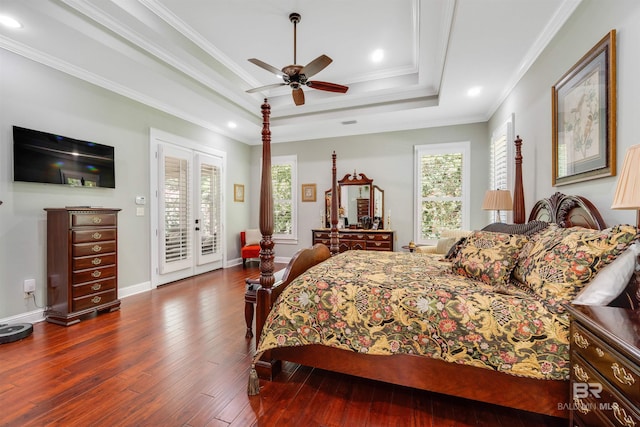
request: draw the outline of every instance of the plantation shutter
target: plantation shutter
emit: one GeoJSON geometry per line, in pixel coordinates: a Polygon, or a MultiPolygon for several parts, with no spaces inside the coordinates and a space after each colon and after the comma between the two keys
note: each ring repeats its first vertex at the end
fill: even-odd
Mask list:
{"type": "Polygon", "coordinates": [[[197,223],[197,233],[199,237],[199,251],[196,264],[200,265],[209,263],[221,259],[222,255],[222,244],[221,240],[222,234],[221,208],[222,204],[221,173],[221,159],[199,154],[197,159],[199,174],[199,193],[197,223]]]}
{"type": "Polygon", "coordinates": [[[191,184],[191,154],[187,151],[172,147],[164,147],[160,150],[161,162],[160,160],[162,181],[160,185],[160,229],[161,261],[159,267],[162,274],[192,267],[192,238],[193,222],[189,192],[191,184]]]}

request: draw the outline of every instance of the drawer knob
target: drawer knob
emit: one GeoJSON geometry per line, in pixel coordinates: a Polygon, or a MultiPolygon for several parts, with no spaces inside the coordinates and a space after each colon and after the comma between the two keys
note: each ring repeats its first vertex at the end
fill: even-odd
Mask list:
{"type": "Polygon", "coordinates": [[[100,265],[102,261],[101,258],[98,257],[94,258],[91,262],[92,264],[98,266],[96,265],[100,265]]]}
{"type": "Polygon", "coordinates": [[[611,367],[615,377],[619,382],[625,385],[634,385],[635,381],[634,377],[630,374],[622,367],[621,367],[616,363],[612,363],[611,367]]]}
{"type": "Polygon", "coordinates": [[[101,271],[97,270],[96,270],[91,273],[91,275],[95,278],[97,278],[101,276],[101,271]]]}
{"type": "Polygon", "coordinates": [[[636,425],[631,416],[626,414],[625,408],[621,408],[617,402],[613,402],[611,406],[613,410],[615,418],[624,426],[628,427],[632,427],[636,425]]]}
{"type": "Polygon", "coordinates": [[[580,365],[574,364],[573,367],[574,373],[577,378],[581,381],[584,382],[588,382],[589,378],[589,376],[588,375],[580,365]]]}
{"type": "Polygon", "coordinates": [[[591,411],[590,410],[589,406],[583,402],[582,403],[582,399],[575,397],[574,398],[574,403],[575,409],[582,413],[583,414],[587,414],[591,411]]]}
{"type": "Polygon", "coordinates": [[[603,350],[598,347],[595,348],[596,352],[599,357],[604,357],[605,353],[603,350]]]}
{"type": "Polygon", "coordinates": [[[96,224],[100,224],[102,222],[102,218],[98,217],[93,217],[92,220],[93,223],[96,224]]]}
{"type": "Polygon", "coordinates": [[[101,288],[101,284],[97,283],[99,284],[95,284],[91,286],[91,289],[95,291],[99,290],[101,288]]]}
{"type": "Polygon", "coordinates": [[[589,343],[587,339],[577,332],[574,332],[573,336],[574,340],[574,343],[579,347],[583,349],[586,349],[589,345],[589,343]]]}
{"type": "Polygon", "coordinates": [[[102,247],[99,245],[94,245],[92,248],[92,249],[94,252],[98,252],[101,251],[102,247]]]}
{"type": "Polygon", "coordinates": [[[93,233],[92,237],[96,240],[100,239],[102,237],[101,233],[97,232],[93,233]]]}
{"type": "Polygon", "coordinates": [[[101,297],[99,296],[94,296],[91,300],[92,303],[96,304],[100,302],[101,301],[101,297]]]}

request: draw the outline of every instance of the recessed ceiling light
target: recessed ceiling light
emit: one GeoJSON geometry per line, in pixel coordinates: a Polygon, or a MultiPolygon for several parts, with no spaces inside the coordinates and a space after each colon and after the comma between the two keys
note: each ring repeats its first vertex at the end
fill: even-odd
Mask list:
{"type": "Polygon", "coordinates": [[[481,93],[482,89],[482,87],[480,86],[475,86],[477,87],[473,87],[468,90],[467,94],[469,97],[473,97],[477,96],[481,93]]]}
{"type": "Polygon", "coordinates": [[[238,128],[237,127],[237,123],[232,121],[229,121],[227,124],[228,127],[232,129],[238,128]]]}
{"type": "Polygon", "coordinates": [[[371,54],[371,60],[376,63],[380,62],[383,60],[384,56],[384,50],[382,49],[375,49],[371,54]]]}
{"type": "Polygon", "coordinates": [[[6,27],[11,28],[20,28],[23,26],[17,20],[7,15],[0,15],[0,24],[1,24],[6,27]]]}

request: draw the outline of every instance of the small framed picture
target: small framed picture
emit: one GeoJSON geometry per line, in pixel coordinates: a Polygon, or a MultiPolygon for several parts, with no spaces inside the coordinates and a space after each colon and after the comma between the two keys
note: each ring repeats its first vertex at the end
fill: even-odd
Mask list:
{"type": "Polygon", "coordinates": [[[302,184],[302,201],[305,202],[315,202],[316,200],[316,184],[302,184]]]}
{"type": "Polygon", "coordinates": [[[234,202],[244,202],[244,185],[242,184],[234,184],[234,202]]]}

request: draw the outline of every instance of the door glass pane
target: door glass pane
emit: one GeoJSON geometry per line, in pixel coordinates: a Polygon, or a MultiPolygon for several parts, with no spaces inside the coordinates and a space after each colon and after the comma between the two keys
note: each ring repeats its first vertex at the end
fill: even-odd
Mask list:
{"type": "Polygon", "coordinates": [[[200,222],[199,226],[200,230],[201,249],[201,255],[209,255],[219,252],[220,248],[220,171],[219,167],[209,164],[200,164],[200,216],[199,214],[200,222]]]}
{"type": "Polygon", "coordinates": [[[189,168],[188,161],[185,159],[167,156],[164,160],[164,216],[165,244],[164,259],[165,263],[169,263],[181,261],[189,258],[191,253],[189,238],[190,233],[189,214],[188,185],[189,168]]]}

